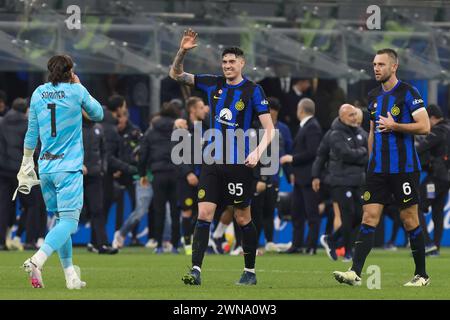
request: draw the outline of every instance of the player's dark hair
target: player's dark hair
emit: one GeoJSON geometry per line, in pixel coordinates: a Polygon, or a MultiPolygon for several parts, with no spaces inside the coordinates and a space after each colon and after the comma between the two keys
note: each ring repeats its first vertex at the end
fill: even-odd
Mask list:
{"type": "Polygon", "coordinates": [[[52,82],[54,86],[61,82],[70,82],[72,77],[71,71],[74,65],[74,64],[70,56],[66,55],[56,55],[51,57],[48,63],[47,67],[49,72],[48,81],[52,82]]]}
{"type": "Polygon", "coordinates": [[[196,96],[191,96],[193,97],[189,97],[186,101],[186,111],[189,112],[191,108],[195,106],[198,102],[202,101],[202,99],[201,98],[196,96]]]}
{"type": "Polygon", "coordinates": [[[124,103],[125,102],[125,98],[123,96],[115,94],[109,97],[106,105],[108,110],[112,112],[114,112],[118,110],[124,103]]]}
{"type": "Polygon", "coordinates": [[[225,48],[222,53],[222,58],[227,54],[235,54],[236,57],[239,57],[244,58],[244,54],[243,50],[238,47],[227,47],[229,48],[225,48]]]}
{"type": "Polygon", "coordinates": [[[426,109],[428,113],[429,117],[434,117],[438,119],[443,118],[443,114],[442,109],[438,106],[434,104],[430,104],[426,109]]]}
{"type": "Polygon", "coordinates": [[[398,63],[398,56],[397,52],[393,49],[389,48],[386,48],[378,50],[376,54],[378,55],[382,54],[386,54],[391,58],[397,63],[398,63]]]}
{"type": "Polygon", "coordinates": [[[279,99],[275,97],[268,97],[267,99],[269,108],[276,111],[280,111],[281,107],[281,104],[279,99]]]}
{"type": "Polygon", "coordinates": [[[15,110],[22,113],[26,113],[26,112],[28,108],[28,100],[23,98],[21,98],[19,97],[14,100],[11,107],[15,110]]]}
{"type": "Polygon", "coordinates": [[[164,103],[163,104],[161,110],[159,114],[161,116],[163,116],[175,119],[179,117],[180,115],[180,110],[175,104],[168,102],[164,103]]]}

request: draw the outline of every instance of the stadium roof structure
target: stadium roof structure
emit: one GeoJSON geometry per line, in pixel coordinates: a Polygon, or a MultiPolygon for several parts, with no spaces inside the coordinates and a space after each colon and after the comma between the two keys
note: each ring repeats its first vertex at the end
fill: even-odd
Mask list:
{"type": "Polygon", "coordinates": [[[96,73],[145,74],[161,77],[166,75],[179,44],[180,37],[184,29],[191,27],[199,33],[199,47],[186,56],[185,69],[191,72],[214,73],[220,72],[220,54],[224,47],[238,45],[245,50],[247,64],[246,75],[257,80],[269,76],[313,77],[347,79],[352,82],[371,78],[372,70],[371,62],[377,49],[391,47],[398,50],[400,57],[400,77],[412,78],[449,80],[450,64],[450,8],[441,1],[431,1],[426,4],[397,1],[388,1],[388,7],[381,7],[381,30],[367,30],[366,23],[368,2],[360,1],[331,2],[250,0],[246,1],[180,1],[82,1],[29,0],[25,1],[5,1],[5,8],[0,7],[0,71],[45,71],[48,58],[57,53],[64,52],[73,56],[78,72],[96,73]],[[77,2],[82,8],[81,29],[68,30],[65,21],[68,15],[63,8],[77,2]]]}

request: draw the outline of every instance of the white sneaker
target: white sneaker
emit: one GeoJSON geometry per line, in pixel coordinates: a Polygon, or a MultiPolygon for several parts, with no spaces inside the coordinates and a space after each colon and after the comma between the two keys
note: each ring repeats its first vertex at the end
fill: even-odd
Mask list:
{"type": "Polygon", "coordinates": [[[24,262],[22,266],[24,270],[29,276],[30,281],[33,288],[44,288],[44,285],[42,277],[42,273],[41,271],[33,261],[29,258],[24,262]]]}
{"type": "Polygon", "coordinates": [[[9,246],[7,247],[11,250],[15,250],[22,251],[24,250],[23,245],[21,242],[21,241],[20,237],[16,236],[11,240],[10,240],[8,244],[9,246]]]}
{"type": "Polygon", "coordinates": [[[353,270],[349,270],[345,272],[335,271],[333,273],[334,278],[340,283],[344,283],[353,286],[361,286],[361,279],[353,270]]]}
{"type": "Polygon", "coordinates": [[[78,290],[87,286],[86,282],[83,281],[82,282],[80,278],[81,272],[80,268],[78,266],[74,265],[75,273],[70,276],[67,278],[66,279],[66,287],[70,290],[78,290]]]}
{"type": "Polygon", "coordinates": [[[237,256],[243,254],[243,250],[241,246],[238,247],[232,251],[230,253],[231,256],[237,256]]]}
{"type": "Polygon", "coordinates": [[[145,246],[147,248],[151,249],[155,249],[157,246],[157,241],[154,239],[149,239],[145,246]]]}
{"type": "Polygon", "coordinates": [[[117,230],[114,234],[114,238],[112,243],[112,247],[116,249],[119,249],[123,247],[124,245],[124,241],[125,239],[121,234],[119,230],[117,230]]]}
{"type": "Polygon", "coordinates": [[[419,275],[415,275],[412,280],[411,280],[403,285],[406,287],[416,287],[427,286],[430,282],[430,278],[425,278],[419,275]]]}
{"type": "Polygon", "coordinates": [[[278,252],[280,251],[278,247],[275,243],[271,242],[267,242],[265,246],[265,250],[268,252],[278,252]]]}

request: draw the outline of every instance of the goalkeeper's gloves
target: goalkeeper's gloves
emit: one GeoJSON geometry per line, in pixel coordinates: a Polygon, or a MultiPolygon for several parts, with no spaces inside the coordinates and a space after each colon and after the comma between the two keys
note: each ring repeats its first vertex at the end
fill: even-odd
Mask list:
{"type": "Polygon", "coordinates": [[[15,200],[18,191],[24,194],[29,194],[33,186],[41,184],[37,177],[36,173],[34,169],[34,161],[32,156],[24,156],[22,162],[19,172],[17,175],[18,183],[18,187],[15,191],[12,200],[15,200]]]}

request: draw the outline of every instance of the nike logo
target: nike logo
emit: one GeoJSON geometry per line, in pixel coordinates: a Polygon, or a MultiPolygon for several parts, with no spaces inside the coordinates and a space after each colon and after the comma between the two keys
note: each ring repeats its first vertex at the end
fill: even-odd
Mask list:
{"type": "Polygon", "coordinates": [[[214,95],[213,98],[217,100],[222,98],[219,96],[214,95]]]}
{"type": "Polygon", "coordinates": [[[413,199],[411,198],[407,199],[403,199],[403,203],[406,203],[410,201],[411,200],[413,199]]]}
{"type": "Polygon", "coordinates": [[[362,243],[364,241],[355,241],[355,244],[362,243]]]}
{"type": "Polygon", "coordinates": [[[351,138],[347,138],[348,142],[349,141],[353,138],[349,137],[351,138]]]}
{"type": "Polygon", "coordinates": [[[234,200],[234,204],[238,204],[243,202],[243,200],[239,201],[234,200]]]}
{"type": "Polygon", "coordinates": [[[371,114],[375,114],[376,112],[377,111],[372,111],[371,114]]]}

